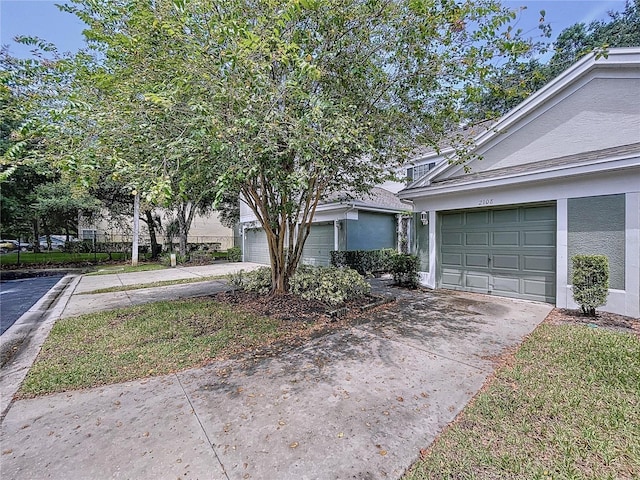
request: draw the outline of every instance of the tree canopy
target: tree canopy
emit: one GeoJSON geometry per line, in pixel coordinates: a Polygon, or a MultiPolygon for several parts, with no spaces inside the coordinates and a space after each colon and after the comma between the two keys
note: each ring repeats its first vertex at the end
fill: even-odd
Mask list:
{"type": "MultiPolygon", "coordinates": [[[[478,100],[468,105],[469,110],[477,120],[499,116],[509,111],[572,65],[585,55],[594,52],[599,55],[606,55],[607,48],[640,46],[640,0],[628,0],[622,12],[610,11],[607,20],[594,21],[588,24],[578,23],[562,30],[551,46],[552,55],[546,62],[538,58],[520,59],[504,64],[496,73],[492,81],[486,83],[485,91],[478,100]]],[[[542,38],[550,36],[549,25],[545,23],[545,12],[541,11],[540,26],[542,38]]],[[[541,50],[548,50],[541,41],[541,50]]]]}
{"type": "Polygon", "coordinates": [[[334,192],[362,193],[383,181],[420,145],[437,146],[443,136],[467,120],[464,105],[476,98],[501,65],[531,53],[533,45],[508,25],[516,15],[495,0],[256,0],[75,0],[63,8],[79,16],[88,26],[85,34],[92,49],[58,65],[65,81],[50,121],[49,144],[66,170],[90,185],[104,170],[151,202],[165,202],[191,209],[206,208],[215,196],[220,204],[229,204],[229,196],[241,195],[267,234],[274,292],[284,292],[299,261],[318,203],[334,192]]]}

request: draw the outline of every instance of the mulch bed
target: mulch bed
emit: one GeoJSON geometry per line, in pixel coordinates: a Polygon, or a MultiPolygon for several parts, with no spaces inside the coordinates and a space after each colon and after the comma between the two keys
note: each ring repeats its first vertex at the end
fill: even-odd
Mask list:
{"type": "Polygon", "coordinates": [[[585,315],[579,310],[555,308],[547,317],[545,321],[552,324],[563,324],[584,325],[593,328],[600,328],[632,334],[640,337],[640,319],[635,319],[631,317],[616,314],[607,312],[597,311],[595,317],[585,315]]]}
{"type": "Polygon", "coordinates": [[[338,306],[333,307],[322,302],[314,300],[307,300],[291,294],[269,296],[246,291],[234,291],[232,292],[223,292],[213,295],[216,301],[236,306],[246,311],[257,315],[266,316],[283,320],[300,321],[308,323],[329,321],[334,323],[338,320],[329,316],[329,312],[339,308],[347,308],[347,313],[339,318],[342,320],[351,319],[360,315],[360,307],[373,303],[377,299],[366,295],[352,300],[338,306]]]}

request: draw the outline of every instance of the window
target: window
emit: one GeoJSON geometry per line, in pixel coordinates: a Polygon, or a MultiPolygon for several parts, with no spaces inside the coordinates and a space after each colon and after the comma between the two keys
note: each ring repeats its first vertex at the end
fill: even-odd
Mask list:
{"type": "Polygon", "coordinates": [[[84,240],[92,240],[96,237],[96,233],[97,233],[95,229],[83,229],[81,232],[81,239],[84,240]]]}
{"type": "Polygon", "coordinates": [[[418,179],[423,176],[432,169],[436,167],[436,162],[431,162],[429,163],[423,164],[412,167],[407,168],[407,178],[410,180],[418,179]]]}

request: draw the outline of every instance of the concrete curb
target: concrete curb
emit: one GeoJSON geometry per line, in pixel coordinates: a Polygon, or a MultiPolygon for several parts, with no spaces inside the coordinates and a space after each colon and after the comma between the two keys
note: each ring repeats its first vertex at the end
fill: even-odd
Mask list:
{"type": "Polygon", "coordinates": [[[56,321],[60,318],[70,298],[82,277],[81,275],[69,274],[64,277],[10,327],[0,338],[0,355],[4,361],[0,371],[0,421],[4,418],[13,402],[13,398],[20,387],[26,375],[33,364],[43,344],[56,321]]]}

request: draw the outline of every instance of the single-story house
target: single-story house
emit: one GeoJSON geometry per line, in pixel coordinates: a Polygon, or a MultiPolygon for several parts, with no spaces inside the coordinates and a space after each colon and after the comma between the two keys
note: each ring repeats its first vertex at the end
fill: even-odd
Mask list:
{"type": "Polygon", "coordinates": [[[640,318],[640,48],[611,48],[606,56],[586,56],[504,116],[490,129],[476,138],[474,153],[478,156],[467,163],[469,173],[460,165],[438,161],[442,156],[433,152],[434,167],[398,193],[400,198],[413,201],[416,214],[414,248],[421,260],[420,283],[431,288],[447,288],[547,302],[560,307],[575,308],[571,288],[571,257],[576,254],[605,254],[610,260],[610,288],[608,302],[601,310],[640,318]]]}
{"type": "MultiPolygon", "coordinates": [[[[309,234],[303,249],[302,263],[310,265],[325,266],[330,264],[330,251],[371,250],[385,248],[398,248],[398,228],[402,223],[402,217],[411,212],[412,208],[410,204],[401,202],[395,194],[385,188],[374,187],[369,194],[354,198],[344,194],[337,194],[318,205],[309,234]]],[[[240,219],[242,242],[243,260],[264,264],[270,264],[266,235],[253,213],[245,203],[241,201],[240,208],[240,219]]]]}

